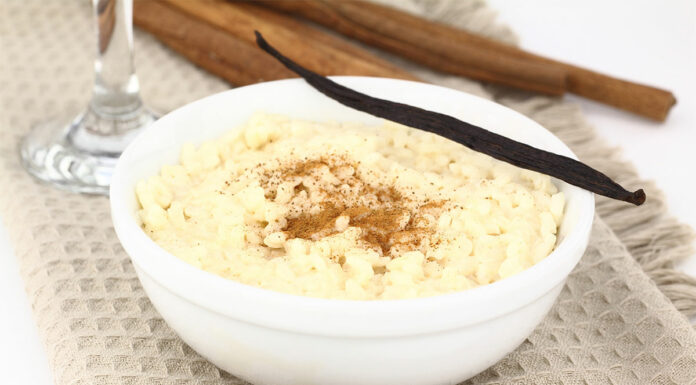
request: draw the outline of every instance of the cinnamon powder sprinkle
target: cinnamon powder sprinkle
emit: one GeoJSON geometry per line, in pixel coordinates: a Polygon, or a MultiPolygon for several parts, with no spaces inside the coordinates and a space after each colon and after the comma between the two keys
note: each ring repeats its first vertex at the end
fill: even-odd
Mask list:
{"type": "Polygon", "coordinates": [[[287,226],[283,229],[290,238],[316,239],[317,235],[326,236],[334,234],[338,232],[335,228],[336,219],[346,215],[349,219],[349,226],[359,227],[362,231],[361,240],[372,246],[379,249],[383,255],[387,255],[392,246],[397,245],[416,247],[423,236],[433,232],[429,229],[415,227],[408,210],[402,207],[392,208],[382,208],[372,209],[362,206],[349,208],[336,206],[333,202],[328,202],[317,215],[303,214],[298,217],[289,219],[287,226]]]}
{"type": "Polygon", "coordinates": [[[301,159],[272,170],[266,170],[261,178],[267,183],[264,187],[270,197],[276,197],[275,187],[286,181],[301,181],[295,188],[294,195],[310,190],[302,184],[309,178],[314,182],[321,178],[321,173],[327,171],[338,178],[339,182],[334,185],[321,182],[318,191],[325,198],[319,203],[317,212],[302,212],[297,215],[289,215],[285,226],[281,229],[289,239],[296,238],[315,240],[338,233],[344,230],[337,227],[337,220],[341,217],[347,217],[348,226],[361,228],[361,240],[367,247],[378,251],[381,255],[390,256],[391,247],[397,246],[402,250],[411,250],[417,248],[425,238],[435,232],[420,219],[421,211],[426,212],[430,209],[442,207],[446,201],[435,201],[419,204],[391,185],[374,186],[367,183],[356,172],[358,165],[341,155],[330,155],[315,159],[301,159]],[[348,169],[353,171],[341,173],[340,169],[348,169]],[[349,185],[349,189],[341,188],[349,185]]]}

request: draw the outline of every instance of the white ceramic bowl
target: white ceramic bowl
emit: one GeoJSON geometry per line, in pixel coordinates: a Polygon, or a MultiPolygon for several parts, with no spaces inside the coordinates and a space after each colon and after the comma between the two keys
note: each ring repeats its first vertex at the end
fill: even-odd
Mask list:
{"type": "MultiPolygon", "coordinates": [[[[134,191],[137,181],[157,173],[163,165],[177,162],[181,145],[187,142],[199,143],[216,138],[246,121],[254,111],[262,111],[321,121],[347,121],[377,124],[379,119],[343,106],[317,92],[300,79],[264,83],[235,89],[196,101],[164,116],[136,138],[120,158],[112,182],[110,196],[114,227],[123,246],[131,258],[144,289],[161,315],[188,345],[219,367],[255,384],[453,384],[475,375],[514,350],[546,315],[586,247],[594,214],[593,194],[559,181],[553,180],[566,195],[567,206],[557,247],[546,259],[519,274],[492,284],[462,292],[419,299],[376,301],[329,300],[290,295],[244,285],[192,267],[160,248],[141,229],[136,221],[137,202],[134,191]]],[[[390,79],[355,77],[335,77],[338,82],[374,96],[414,105],[454,116],[518,140],[574,158],[573,153],[559,140],[544,128],[520,114],[487,100],[454,90],[421,83],[390,79]]]]}

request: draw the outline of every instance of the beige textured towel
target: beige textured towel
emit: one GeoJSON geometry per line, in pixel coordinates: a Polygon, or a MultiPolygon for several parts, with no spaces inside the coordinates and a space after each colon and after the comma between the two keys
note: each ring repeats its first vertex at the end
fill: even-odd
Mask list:
{"type": "MultiPolygon", "coordinates": [[[[85,1],[37,1],[1,0],[0,9],[0,216],[9,230],[36,319],[58,384],[235,384],[243,382],[215,368],[182,343],[151,306],[112,230],[106,198],[71,195],[36,183],[20,169],[16,153],[17,140],[32,124],[67,110],[83,107],[90,93],[93,44],[90,3],[85,1]]],[[[670,262],[688,253],[692,231],[663,216],[662,199],[653,186],[648,186],[649,203],[640,208],[601,199],[589,249],[563,291],[555,307],[539,327],[515,352],[469,382],[476,384],[687,384],[696,382],[696,334],[674,304],[684,311],[694,311],[694,285],[670,269],[670,262]],[[655,282],[672,298],[673,303],[656,287],[655,282]]],[[[585,160],[633,188],[642,184],[631,169],[611,156],[613,152],[595,138],[575,107],[556,100],[483,87],[465,80],[440,76],[412,67],[424,78],[494,99],[522,111],[558,134],[585,160]]],[[[224,83],[198,70],[143,33],[136,35],[137,65],[146,101],[164,111],[228,87],[224,83]]],[[[494,23],[490,13],[479,0],[465,1],[416,1],[399,3],[416,12],[510,42],[514,35],[494,23]]]]}

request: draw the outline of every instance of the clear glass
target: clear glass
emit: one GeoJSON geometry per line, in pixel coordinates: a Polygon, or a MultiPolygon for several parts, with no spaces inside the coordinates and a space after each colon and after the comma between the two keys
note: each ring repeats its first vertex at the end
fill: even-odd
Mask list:
{"type": "Polygon", "coordinates": [[[66,121],[50,121],[38,125],[20,142],[20,155],[22,163],[29,173],[41,180],[70,191],[93,194],[107,194],[112,172],[118,158],[129,142],[144,128],[156,120],[157,116],[144,106],[139,95],[139,83],[134,71],[132,29],[132,0],[93,0],[94,16],[97,34],[97,55],[94,63],[95,77],[92,97],[85,111],[66,121]]]}

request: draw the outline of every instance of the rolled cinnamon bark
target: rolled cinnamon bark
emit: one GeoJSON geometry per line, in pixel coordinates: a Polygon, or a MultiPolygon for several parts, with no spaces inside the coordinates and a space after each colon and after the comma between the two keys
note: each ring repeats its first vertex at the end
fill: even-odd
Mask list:
{"type": "Polygon", "coordinates": [[[134,24],[154,35],[164,43],[190,60],[201,67],[235,85],[240,86],[266,81],[294,77],[295,75],[266,55],[262,51],[203,22],[188,16],[158,1],[146,0],[134,1],[134,24]]]}
{"type": "Polygon", "coordinates": [[[384,10],[392,11],[391,9],[367,2],[337,1],[281,1],[263,0],[258,2],[268,7],[292,13],[333,29],[342,34],[399,55],[416,62],[437,70],[489,82],[552,95],[562,95],[565,91],[565,72],[552,66],[541,64],[525,59],[512,58],[470,45],[460,45],[417,28],[412,28],[411,22],[405,18],[385,17],[384,10]]]}
{"type": "Polygon", "coordinates": [[[357,47],[345,42],[338,43],[336,38],[325,36],[317,38],[322,32],[293,20],[286,15],[278,14],[270,16],[262,10],[250,11],[248,5],[220,0],[201,0],[197,1],[181,0],[163,0],[166,4],[185,14],[198,19],[210,25],[226,32],[233,37],[247,43],[255,48],[254,30],[257,30],[289,47],[305,66],[325,75],[354,75],[386,77],[416,80],[415,76],[357,47]]]}
{"type": "Polygon", "coordinates": [[[566,91],[629,111],[654,120],[663,121],[676,100],[672,92],[623,80],[530,53],[512,46],[479,36],[453,27],[426,20],[399,10],[364,1],[350,0],[305,0],[289,1],[255,0],[254,3],[302,17],[374,46],[384,49],[435,69],[494,83],[543,92],[551,76],[562,76],[562,88],[546,93],[561,94],[566,91]]]}
{"type": "Polygon", "coordinates": [[[338,37],[332,36],[282,14],[247,5],[213,1],[189,2],[171,2],[160,0],[135,0],[134,5],[134,24],[154,35],[165,44],[201,67],[237,86],[246,85],[265,81],[297,77],[263,52],[255,45],[253,29],[247,31],[242,27],[234,29],[236,34],[230,33],[228,28],[218,27],[227,23],[248,25],[252,24],[269,31],[274,36],[283,36],[288,40],[302,42],[294,47],[307,67],[326,75],[356,75],[389,77],[413,80],[418,80],[415,76],[338,37]],[[328,58],[337,56],[337,62],[330,63],[328,58]]]}
{"type": "Polygon", "coordinates": [[[291,30],[304,39],[314,44],[318,44],[331,47],[348,55],[374,64],[394,73],[401,77],[415,79],[411,74],[406,72],[401,68],[384,59],[378,57],[372,54],[342,37],[333,35],[310,26],[305,22],[299,19],[274,11],[270,10],[244,2],[235,2],[234,5],[240,10],[250,14],[267,22],[284,27],[287,30],[291,30]]]}

